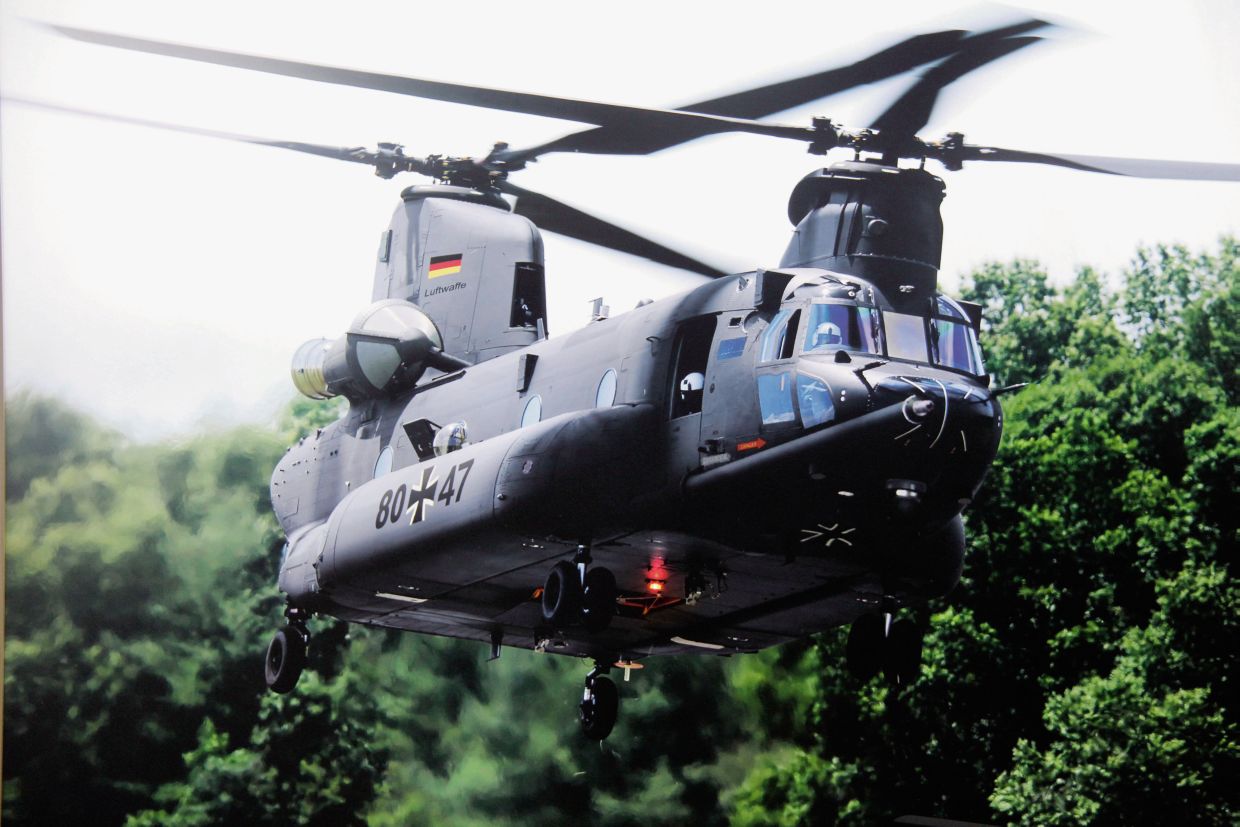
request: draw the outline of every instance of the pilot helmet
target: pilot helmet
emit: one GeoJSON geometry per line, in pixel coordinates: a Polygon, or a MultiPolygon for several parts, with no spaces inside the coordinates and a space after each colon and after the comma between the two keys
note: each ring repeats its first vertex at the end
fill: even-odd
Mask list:
{"type": "Polygon", "coordinates": [[[457,421],[448,424],[439,429],[433,440],[433,448],[436,456],[441,456],[448,453],[459,450],[469,443],[466,425],[463,421],[457,421]]]}
{"type": "Polygon", "coordinates": [[[682,379],[679,384],[679,389],[682,395],[696,391],[702,391],[704,384],[704,375],[700,372],[691,372],[682,379]]]}
{"type": "Polygon", "coordinates": [[[829,322],[823,322],[817,326],[814,336],[813,348],[816,348],[833,345],[838,345],[842,343],[842,336],[839,328],[836,324],[829,322]]]}

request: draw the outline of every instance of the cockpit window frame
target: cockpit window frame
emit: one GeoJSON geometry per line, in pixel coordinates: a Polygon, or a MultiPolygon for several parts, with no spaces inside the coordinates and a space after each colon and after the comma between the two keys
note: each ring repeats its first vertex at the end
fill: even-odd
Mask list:
{"type": "Polygon", "coordinates": [[[778,364],[796,358],[800,352],[800,326],[803,304],[782,307],[772,318],[770,322],[762,332],[758,334],[757,363],[761,365],[778,364]]]}
{"type": "Polygon", "coordinates": [[[954,299],[944,294],[936,294],[930,313],[926,320],[927,336],[931,360],[930,364],[935,367],[982,379],[987,377],[980,341],[980,331],[970,316],[954,299]],[[966,356],[971,364],[968,368],[942,361],[940,343],[942,336],[941,325],[955,325],[964,331],[966,356]]]}
{"type": "Polygon", "coordinates": [[[929,309],[920,314],[900,312],[892,309],[882,309],[882,318],[884,357],[890,360],[925,365],[971,377],[985,382],[988,378],[980,344],[980,331],[970,317],[954,300],[943,294],[936,294],[927,304],[929,309]],[[925,347],[925,356],[921,358],[907,355],[896,355],[891,352],[890,323],[894,318],[919,320],[925,347]],[[965,348],[968,366],[964,366],[943,360],[940,342],[944,329],[950,331],[953,324],[965,335],[965,348]]]}
{"type": "Polygon", "coordinates": [[[979,331],[969,321],[935,315],[927,318],[927,333],[932,365],[937,368],[953,371],[980,378],[987,376],[984,361],[981,351],[979,331]],[[943,337],[940,327],[952,325],[963,330],[966,338],[965,347],[967,358],[972,365],[968,368],[943,361],[940,343],[943,337]]]}
{"type": "Polygon", "coordinates": [[[806,320],[805,329],[799,337],[797,354],[822,355],[833,355],[840,350],[850,353],[883,357],[886,351],[885,331],[880,318],[882,310],[874,304],[846,299],[815,299],[807,304],[805,316],[806,320]],[[809,338],[814,328],[813,319],[815,307],[821,305],[832,305],[854,308],[858,313],[858,324],[863,321],[860,311],[864,309],[868,312],[870,327],[869,335],[876,346],[875,350],[845,346],[842,342],[839,347],[823,348],[807,348],[809,338]]]}
{"type": "MultiPolygon", "coordinates": [[[[758,336],[758,365],[763,366],[778,365],[787,360],[786,336],[795,332],[797,342],[791,356],[834,356],[837,351],[938,368],[986,381],[988,377],[980,344],[980,331],[971,316],[950,296],[938,293],[923,305],[921,313],[902,312],[874,300],[867,290],[868,301],[862,298],[818,297],[782,307],[758,336]],[[814,307],[818,305],[836,305],[869,311],[874,350],[859,350],[844,345],[815,348],[808,347],[814,328],[814,307]],[[925,348],[923,356],[893,355],[890,348],[889,317],[893,315],[919,319],[925,348]],[[940,361],[940,351],[934,334],[945,323],[960,326],[968,332],[966,347],[970,368],[940,361]],[[770,339],[783,333],[778,345],[770,339]],[[781,352],[774,352],[776,347],[783,347],[781,352]]],[[[859,314],[858,321],[863,323],[864,317],[859,314]]]]}

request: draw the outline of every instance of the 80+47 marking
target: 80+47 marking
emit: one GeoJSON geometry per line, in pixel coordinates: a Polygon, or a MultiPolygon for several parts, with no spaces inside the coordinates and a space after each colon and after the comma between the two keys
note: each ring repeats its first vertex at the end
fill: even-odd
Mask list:
{"type": "Polygon", "coordinates": [[[437,502],[447,506],[460,501],[466,481],[474,463],[472,459],[451,467],[441,486],[435,475],[435,469],[430,466],[423,468],[420,482],[417,488],[409,488],[404,484],[384,492],[380,499],[375,520],[376,530],[388,525],[395,524],[403,513],[409,513],[409,525],[425,520],[431,507],[437,502]]]}

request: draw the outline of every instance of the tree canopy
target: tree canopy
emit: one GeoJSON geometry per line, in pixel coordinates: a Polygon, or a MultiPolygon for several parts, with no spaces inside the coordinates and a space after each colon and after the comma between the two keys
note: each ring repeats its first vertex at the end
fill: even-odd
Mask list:
{"type": "Polygon", "coordinates": [[[991,475],[966,515],[969,548],[963,580],[953,593],[911,613],[927,632],[921,676],[899,689],[851,678],[843,666],[844,630],[742,658],[654,659],[621,690],[624,713],[603,745],[581,740],[573,719],[580,663],[513,649],[488,664],[485,647],[316,620],[310,667],[293,695],[275,697],[262,687],[262,652],[282,610],[274,579],[282,540],[268,503],[267,477],[287,441],[334,418],[335,406],[301,401],[275,430],[238,429],[175,444],[133,445],[55,400],[23,394],[8,400],[4,761],[3,819],[10,824],[602,824],[866,825],[902,814],[1020,824],[1234,824],[1240,813],[1235,641],[1240,638],[1240,591],[1233,571],[1239,526],[1234,490],[1240,453],[1240,244],[1225,238],[1209,253],[1164,246],[1139,251],[1130,269],[1112,278],[1085,268],[1071,284],[1057,285],[1035,261],[988,264],[966,278],[962,296],[985,307],[983,344],[994,387],[1032,383],[1003,399],[1006,432],[991,475]]]}

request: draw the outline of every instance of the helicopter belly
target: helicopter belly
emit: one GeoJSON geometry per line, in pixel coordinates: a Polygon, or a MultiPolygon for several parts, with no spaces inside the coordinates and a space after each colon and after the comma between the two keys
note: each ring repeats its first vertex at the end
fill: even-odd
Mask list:
{"type": "MultiPolygon", "coordinates": [[[[425,599],[364,603],[362,590],[332,591],[331,614],[351,621],[427,634],[482,641],[573,656],[630,659],[672,654],[725,655],[752,652],[843,625],[876,608],[884,591],[878,570],[841,555],[815,554],[789,560],[780,555],[742,550],[673,531],[643,531],[602,540],[592,547],[593,564],[614,571],[619,589],[618,612],[606,630],[592,633],[578,627],[552,629],[542,618],[539,588],[553,562],[570,557],[574,547],[567,542],[521,543],[490,536],[489,554],[505,549],[510,566],[425,599]],[[660,584],[660,592],[650,591],[653,583],[660,584]]],[[[392,570],[366,584],[366,593],[402,582],[399,574],[392,570]]]]}

